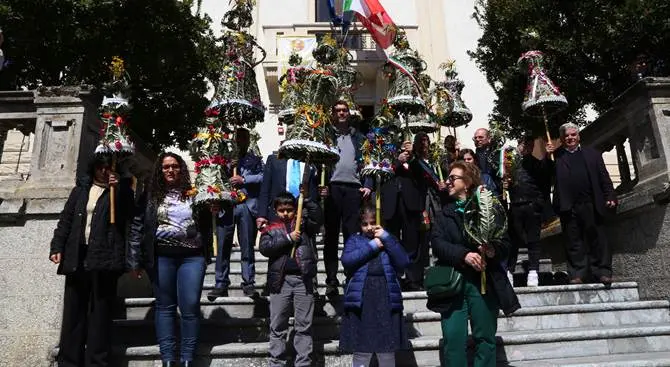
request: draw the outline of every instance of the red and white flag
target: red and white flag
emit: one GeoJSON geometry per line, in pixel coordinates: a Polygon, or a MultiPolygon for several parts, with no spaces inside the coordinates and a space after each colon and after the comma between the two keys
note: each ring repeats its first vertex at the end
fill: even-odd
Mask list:
{"type": "Polygon", "coordinates": [[[344,0],[343,5],[343,12],[351,11],[355,12],[359,21],[366,27],[377,44],[383,49],[389,48],[393,43],[395,36],[395,27],[394,23],[386,11],[379,2],[379,0],[344,0]]]}

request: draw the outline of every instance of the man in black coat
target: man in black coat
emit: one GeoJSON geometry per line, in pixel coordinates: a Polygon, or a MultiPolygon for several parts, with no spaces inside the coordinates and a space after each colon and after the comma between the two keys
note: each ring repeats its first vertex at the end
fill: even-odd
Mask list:
{"type": "Polygon", "coordinates": [[[382,208],[383,218],[390,233],[399,238],[410,259],[410,264],[405,272],[405,278],[401,285],[404,291],[417,291],[422,290],[425,260],[423,255],[428,251],[421,246],[426,244],[422,237],[421,228],[423,213],[426,207],[426,199],[428,188],[423,176],[424,172],[417,159],[413,155],[413,145],[409,142],[405,142],[399,155],[394,164],[395,176],[381,187],[382,199],[382,208]]]}
{"type": "Polygon", "coordinates": [[[518,249],[522,247],[528,249],[529,265],[529,271],[527,279],[527,286],[532,287],[538,286],[538,275],[540,255],[540,242],[543,210],[550,199],[552,167],[547,156],[539,159],[532,155],[535,141],[533,137],[528,136],[518,142],[518,149],[521,156],[520,161],[509,177],[504,177],[503,187],[508,189],[509,195],[509,213],[508,218],[511,243],[507,266],[508,272],[513,273],[518,259],[518,249]]]}
{"type": "MultiPolygon", "coordinates": [[[[579,126],[569,123],[561,126],[559,130],[562,147],[555,151],[555,184],[553,205],[560,217],[562,230],[568,240],[567,249],[568,269],[572,284],[579,284],[584,282],[589,274],[605,285],[612,284],[612,257],[604,230],[603,222],[610,210],[614,209],[617,204],[612,182],[605,166],[601,153],[594,149],[580,146],[579,126]]],[[[548,144],[548,152],[554,152],[553,146],[548,144]]]]}

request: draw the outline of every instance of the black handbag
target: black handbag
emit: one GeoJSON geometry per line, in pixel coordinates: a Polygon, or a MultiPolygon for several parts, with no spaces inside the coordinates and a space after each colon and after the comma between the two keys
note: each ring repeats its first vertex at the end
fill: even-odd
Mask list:
{"type": "Polygon", "coordinates": [[[450,298],[459,294],[462,292],[463,284],[463,278],[462,274],[451,266],[441,265],[436,265],[427,269],[424,280],[424,287],[429,298],[436,299],[445,299],[450,298]]]}

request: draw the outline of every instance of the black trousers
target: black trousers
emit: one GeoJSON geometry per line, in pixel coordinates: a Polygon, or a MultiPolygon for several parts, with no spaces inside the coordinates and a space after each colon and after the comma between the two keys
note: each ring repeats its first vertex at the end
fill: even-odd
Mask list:
{"type": "Polygon", "coordinates": [[[567,249],[568,271],[571,278],[580,278],[585,281],[589,274],[596,278],[604,276],[612,277],[612,255],[605,235],[602,217],[596,213],[593,203],[575,203],[571,211],[560,213],[562,230],[567,240],[567,249]]]}
{"type": "Polygon", "coordinates": [[[359,214],[362,200],[360,190],[360,185],[341,183],[331,183],[329,189],[330,193],[325,202],[325,209],[324,260],[327,278],[325,282],[329,285],[338,285],[339,283],[337,276],[339,262],[338,251],[340,229],[345,243],[352,234],[360,231],[360,216],[359,214]]]}
{"type": "Polygon", "coordinates": [[[58,360],[58,367],[76,367],[111,366],[110,355],[112,312],[116,298],[117,281],[120,274],[116,272],[94,271],[78,271],[66,276],[63,312],[58,360]]]}
{"type": "Polygon", "coordinates": [[[418,211],[411,211],[407,210],[402,198],[398,197],[395,211],[392,217],[386,221],[386,229],[397,238],[399,239],[410,260],[410,263],[405,272],[406,281],[413,285],[422,286],[423,282],[424,268],[427,264],[429,255],[428,240],[426,233],[421,231],[422,216],[422,212],[418,211]]]}
{"type": "Polygon", "coordinates": [[[509,231],[511,242],[507,265],[507,270],[514,272],[518,258],[519,248],[528,248],[529,270],[539,271],[540,249],[540,242],[542,221],[543,207],[541,203],[530,202],[521,204],[511,204],[509,212],[509,231]]]}

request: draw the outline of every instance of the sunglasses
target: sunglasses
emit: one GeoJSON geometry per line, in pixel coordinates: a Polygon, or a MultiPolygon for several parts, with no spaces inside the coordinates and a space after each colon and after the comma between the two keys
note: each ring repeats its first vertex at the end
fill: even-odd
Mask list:
{"type": "Polygon", "coordinates": [[[179,164],[174,164],[170,165],[162,165],[162,170],[165,171],[169,171],[171,168],[173,171],[177,171],[181,168],[179,164]]]}
{"type": "Polygon", "coordinates": [[[449,175],[446,180],[446,182],[450,182],[452,183],[459,179],[463,180],[463,176],[453,175],[449,175]]]}

